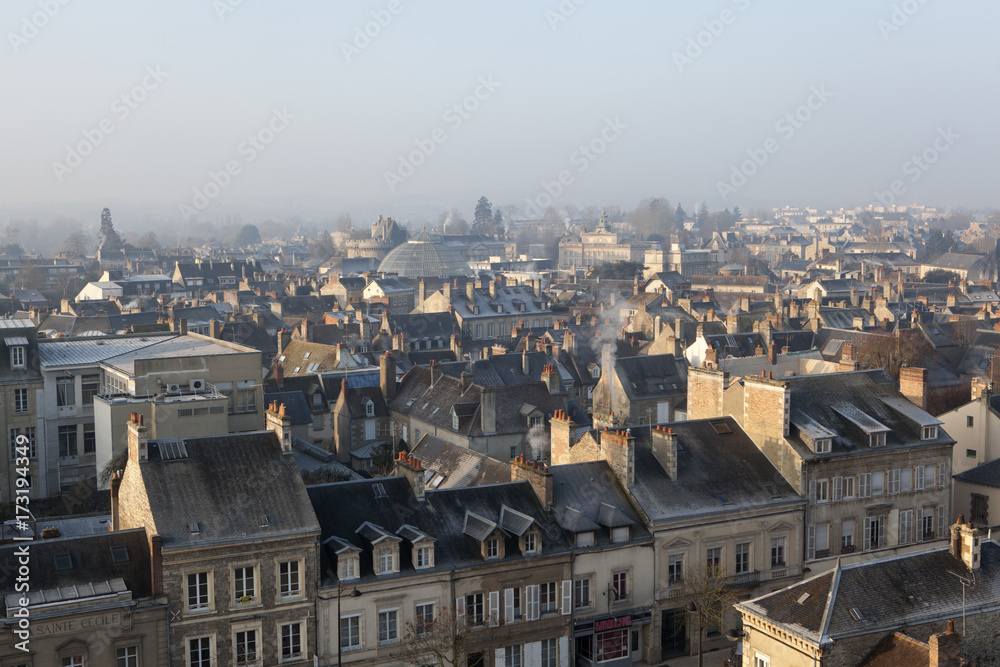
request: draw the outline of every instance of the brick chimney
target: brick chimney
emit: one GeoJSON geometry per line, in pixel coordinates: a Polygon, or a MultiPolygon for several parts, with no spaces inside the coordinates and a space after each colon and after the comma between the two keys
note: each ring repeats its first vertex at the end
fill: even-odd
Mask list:
{"type": "Polygon", "coordinates": [[[154,596],[162,596],[164,591],[163,579],[162,556],[162,539],[157,533],[149,538],[150,551],[151,581],[152,592],[154,596]]]}
{"type": "Polygon", "coordinates": [[[463,357],[462,343],[461,338],[458,334],[452,334],[450,341],[450,347],[457,361],[461,361],[463,357]]]}
{"type": "Polygon", "coordinates": [[[429,364],[430,380],[430,388],[433,389],[443,374],[436,360],[432,359],[429,364]]]}
{"type": "Polygon", "coordinates": [[[575,355],[577,351],[577,344],[575,332],[568,330],[563,335],[563,348],[570,354],[575,355]]]}
{"type": "Polygon", "coordinates": [[[561,393],[562,387],[559,374],[554,364],[545,364],[541,378],[541,379],[546,385],[550,393],[550,394],[557,395],[561,393]]]}
{"type": "Polygon", "coordinates": [[[723,416],[724,412],[723,403],[723,392],[728,388],[730,379],[728,373],[716,369],[696,368],[690,368],[688,372],[688,386],[687,390],[688,418],[692,420],[723,416]]]}
{"type": "Polygon", "coordinates": [[[424,280],[421,278],[418,285],[418,300],[417,305],[421,304],[425,301],[426,297],[426,289],[424,280]]]}
{"type": "Polygon", "coordinates": [[[528,460],[523,454],[513,460],[510,465],[512,482],[528,481],[542,507],[547,510],[552,508],[553,500],[553,476],[546,466],[539,462],[528,460]]]}
{"type": "Polygon", "coordinates": [[[496,431],[496,389],[492,386],[487,386],[482,389],[480,402],[481,428],[484,434],[494,434],[496,431]]]}
{"type": "Polygon", "coordinates": [[[283,330],[279,330],[277,333],[277,351],[279,355],[280,355],[287,345],[289,341],[288,333],[283,330]]]}
{"type": "Polygon", "coordinates": [[[975,572],[980,569],[980,558],[981,542],[986,532],[965,521],[964,513],[959,515],[955,524],[951,526],[951,555],[960,558],[970,571],[975,572]]]}
{"type": "Polygon", "coordinates": [[[652,453],[664,470],[672,480],[676,480],[678,463],[677,458],[677,440],[676,435],[671,428],[657,425],[652,427],[651,432],[651,441],[652,453]]]}
{"type": "Polygon", "coordinates": [[[387,351],[379,357],[380,379],[380,387],[387,403],[395,398],[397,386],[396,381],[396,365],[394,357],[387,351]]]}
{"type": "Polygon", "coordinates": [[[902,367],[900,370],[900,392],[913,403],[923,409],[927,409],[927,370],[923,368],[911,367],[902,367]]]}
{"type": "Polygon", "coordinates": [[[474,376],[471,372],[463,371],[460,376],[460,379],[463,395],[473,383],[474,376]]]}
{"type": "Polygon", "coordinates": [[[209,323],[209,336],[213,339],[221,339],[221,324],[219,320],[212,318],[209,323]]]}
{"type": "Polygon", "coordinates": [[[424,480],[425,471],[420,460],[413,456],[401,451],[399,453],[394,465],[394,475],[405,477],[410,485],[417,500],[422,502],[425,498],[425,489],[424,480]]]}
{"type": "Polygon", "coordinates": [[[574,443],[576,431],[576,425],[565,411],[557,409],[550,421],[550,459],[554,465],[571,463],[570,448],[574,443]]]}
{"type": "Polygon", "coordinates": [[[280,390],[284,388],[284,372],[282,364],[279,363],[275,368],[275,380],[277,388],[280,390]]]}
{"type": "Polygon", "coordinates": [[[277,435],[281,444],[282,453],[290,453],[292,450],[292,428],[291,417],[286,413],[286,409],[284,403],[279,405],[276,401],[269,405],[265,414],[266,422],[266,429],[274,431],[277,435]]]}
{"type": "Polygon", "coordinates": [[[302,341],[311,342],[311,338],[310,323],[307,317],[303,319],[300,324],[300,329],[302,341]]]}
{"type": "Polygon", "coordinates": [[[471,280],[466,283],[466,296],[469,302],[470,307],[474,303],[475,289],[475,283],[471,280]]]}
{"type": "Polygon", "coordinates": [[[962,658],[962,637],[955,631],[954,620],[949,619],[947,623],[947,631],[934,634],[929,638],[929,667],[960,667],[965,664],[962,658]]]}
{"type": "MultiPolygon", "coordinates": [[[[765,444],[787,436],[789,432],[790,410],[790,388],[788,382],[770,377],[770,373],[766,374],[762,373],[762,376],[745,376],[744,381],[744,419],[742,425],[748,436],[760,447],[765,444]]],[[[689,398],[689,414],[691,402],[689,398]]]]}
{"type": "Polygon", "coordinates": [[[132,412],[130,420],[128,423],[128,461],[143,462],[148,460],[148,430],[144,425],[144,416],[140,413],[132,412]]]}
{"type": "Polygon", "coordinates": [[[625,486],[632,486],[635,482],[635,441],[629,429],[612,431],[608,430],[600,432],[600,440],[601,456],[609,465],[617,476],[620,483],[625,486]]]}

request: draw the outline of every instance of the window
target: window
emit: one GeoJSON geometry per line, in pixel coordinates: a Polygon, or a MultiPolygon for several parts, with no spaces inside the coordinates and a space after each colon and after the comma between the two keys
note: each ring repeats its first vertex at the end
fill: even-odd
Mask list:
{"type": "Polygon", "coordinates": [[[628,571],[619,571],[612,574],[612,583],[613,601],[615,602],[627,600],[629,596],[628,581],[628,571]]]}
{"type": "Polygon", "coordinates": [[[73,457],[78,455],[77,440],[77,428],[75,424],[73,425],[59,426],[58,433],[60,453],[60,457],[73,457]]]}
{"type": "Polygon", "coordinates": [[[483,336],[483,328],[481,324],[476,324],[475,327],[475,337],[480,340],[483,336]]]}
{"type": "Polygon", "coordinates": [[[255,570],[253,566],[247,567],[239,567],[234,569],[233,577],[234,581],[234,596],[236,604],[248,604],[255,601],[255,570]]]}
{"type": "Polygon", "coordinates": [[[434,603],[424,603],[415,605],[415,620],[414,627],[418,636],[423,636],[432,630],[435,616],[435,608],[434,603]]]}
{"type": "Polygon", "coordinates": [[[254,412],[256,409],[256,389],[239,390],[239,397],[238,412],[254,412]]]}
{"type": "Polygon", "coordinates": [[[299,561],[289,561],[279,563],[279,582],[280,596],[283,598],[292,598],[299,597],[301,591],[300,586],[299,565],[299,561]]]}
{"type": "Polygon", "coordinates": [[[922,540],[933,540],[935,536],[934,533],[933,521],[934,517],[934,509],[924,510],[920,521],[921,525],[922,540]]]}
{"type": "Polygon", "coordinates": [[[818,453],[829,453],[831,450],[831,446],[832,440],[824,438],[825,439],[819,439],[815,441],[815,451],[818,453]]]}
{"type": "Polygon", "coordinates": [[[340,647],[342,651],[347,651],[356,650],[361,648],[360,622],[360,615],[342,616],[340,620],[340,647]]]}
{"type": "Polygon", "coordinates": [[[477,593],[475,594],[467,595],[465,599],[466,603],[466,615],[468,622],[474,625],[482,625],[484,621],[484,614],[483,593],[477,593]]]}
{"type": "Polygon", "coordinates": [[[595,533],[592,531],[586,531],[575,534],[575,542],[576,546],[580,547],[593,546],[595,542],[595,533]]]}
{"type": "Polygon", "coordinates": [[[926,426],[922,428],[921,440],[931,440],[937,438],[937,434],[938,426],[926,426]]]}
{"type": "Polygon", "coordinates": [[[513,646],[508,646],[504,648],[504,667],[522,667],[522,653],[520,645],[515,645],[513,646]]]}
{"type": "Polygon", "coordinates": [[[536,553],[536,541],[537,537],[534,532],[527,532],[524,537],[524,552],[527,554],[536,553]]]}
{"type": "Polygon", "coordinates": [[[629,628],[623,628],[606,632],[600,633],[596,636],[597,652],[597,662],[606,661],[617,658],[622,658],[627,656],[629,652],[629,628]]]}
{"type": "Polygon", "coordinates": [[[855,479],[853,476],[843,477],[842,498],[845,499],[852,499],[855,495],[855,479]]]}
{"type": "Polygon", "coordinates": [[[864,550],[868,550],[884,547],[885,525],[885,515],[879,515],[877,516],[865,517],[864,550]]]}
{"type": "Polygon", "coordinates": [[[82,655],[76,655],[72,656],[62,657],[61,663],[62,667],[83,667],[84,663],[84,659],[82,655]]]}
{"type": "Polygon", "coordinates": [[[780,537],[771,539],[771,568],[780,568],[785,567],[786,563],[785,548],[786,550],[786,538],[780,537]]]}
{"type": "Polygon", "coordinates": [[[906,544],[914,542],[913,528],[914,530],[914,514],[913,510],[905,510],[899,512],[899,523],[898,540],[899,544],[906,544]]]}
{"type": "Polygon", "coordinates": [[[540,613],[553,613],[558,611],[558,602],[556,582],[548,582],[539,585],[540,605],[540,613]]]}
{"type": "Polygon", "coordinates": [[[339,557],[340,565],[340,579],[352,579],[357,577],[357,559],[349,556],[339,557]]]}
{"type": "Polygon", "coordinates": [[[256,630],[247,630],[241,631],[235,633],[235,643],[236,665],[255,665],[257,660],[256,641],[256,630]]]}
{"type": "Polygon", "coordinates": [[[710,576],[717,576],[721,574],[722,554],[722,547],[713,547],[706,550],[706,569],[710,576]]]}
{"type": "Polygon", "coordinates": [[[558,644],[556,639],[552,638],[553,639],[543,639],[541,642],[541,667],[557,667],[558,652],[557,648],[558,644]]]}
{"type": "Polygon", "coordinates": [[[370,401],[366,403],[366,417],[375,417],[375,407],[373,402],[370,401]]]}
{"type": "Polygon", "coordinates": [[[987,523],[988,511],[988,502],[986,496],[978,494],[971,494],[971,521],[979,524],[983,524],[987,523]]]}
{"type": "Polygon", "coordinates": [[[829,502],[829,479],[822,479],[817,481],[816,486],[816,503],[824,503],[829,502]]]}
{"type": "Polygon", "coordinates": [[[28,399],[28,390],[25,388],[19,388],[14,390],[15,406],[15,414],[26,414],[29,412],[28,399]]]}
{"type": "Polygon", "coordinates": [[[431,550],[429,546],[421,546],[416,549],[415,567],[421,568],[431,567],[431,550]]]}
{"type": "Polygon", "coordinates": [[[823,558],[829,555],[829,524],[823,524],[809,527],[808,546],[809,558],[823,558]]]}
{"type": "Polygon", "coordinates": [[[628,542],[630,535],[630,530],[629,526],[618,527],[612,528],[611,537],[612,542],[619,543],[628,542]]]}
{"type": "Polygon", "coordinates": [[[574,580],[574,606],[577,608],[586,608],[590,607],[590,579],[586,577],[580,578],[574,580]]]}
{"type": "Polygon", "coordinates": [[[913,472],[911,468],[904,468],[900,470],[900,493],[909,493],[913,487],[913,472]]]}
{"type": "Polygon", "coordinates": [[[297,623],[286,624],[281,626],[281,656],[282,660],[301,657],[302,651],[301,624],[297,623]]]}
{"type": "Polygon", "coordinates": [[[674,555],[668,555],[668,585],[670,585],[683,582],[683,570],[684,554],[676,554],[674,555]]]}
{"type": "Polygon", "coordinates": [[[324,419],[323,415],[312,415],[312,429],[315,431],[319,431],[323,429],[324,425],[324,419]]]}
{"type": "Polygon", "coordinates": [[[966,453],[967,458],[973,458],[973,459],[977,457],[977,451],[974,449],[968,449],[967,448],[966,453]]]}
{"type": "Polygon", "coordinates": [[[486,545],[487,558],[499,558],[499,542],[498,538],[493,537],[488,539],[486,545]]]}
{"type": "Polygon", "coordinates": [[[884,431],[879,433],[872,433],[870,436],[870,447],[880,447],[885,446],[886,442],[886,435],[884,431]]]}
{"type": "Polygon", "coordinates": [[[211,648],[211,637],[191,638],[188,643],[189,666],[193,667],[212,667],[211,648]]]}
{"type": "Polygon", "coordinates": [[[380,645],[395,644],[398,640],[398,614],[397,610],[386,610],[378,613],[378,639],[380,645]]]}
{"type": "Polygon", "coordinates": [[[56,382],[57,398],[57,407],[70,407],[75,406],[75,376],[71,377],[59,377],[56,382]]]}
{"type": "Polygon", "coordinates": [[[210,608],[209,583],[209,572],[201,572],[187,575],[188,601],[188,611],[206,610],[210,608]]]}
{"type": "Polygon", "coordinates": [[[735,574],[744,574],[750,572],[750,543],[741,543],[736,545],[735,550],[735,574]]]}
{"type": "Polygon", "coordinates": [[[93,454],[96,450],[96,432],[94,423],[85,423],[83,426],[83,432],[84,454],[93,454]]]}
{"type": "Polygon", "coordinates": [[[841,520],[841,551],[847,553],[853,550],[855,544],[854,540],[855,520],[853,518],[841,520]]]}
{"type": "Polygon", "coordinates": [[[94,397],[100,393],[100,375],[84,375],[82,378],[82,405],[93,405],[94,397]]]}
{"type": "Polygon", "coordinates": [[[392,549],[388,548],[384,548],[379,551],[379,570],[376,574],[386,574],[395,572],[394,563],[394,553],[392,549]]]}
{"type": "Polygon", "coordinates": [[[37,458],[36,440],[36,427],[27,427],[23,429],[17,428],[10,429],[11,461],[20,456],[35,459],[37,458]],[[22,439],[22,442],[19,446],[18,441],[19,435],[28,439],[25,443],[22,439]]]}
{"type": "Polygon", "coordinates": [[[972,416],[967,416],[966,425],[970,428],[974,426],[974,417],[972,416]]]}
{"type": "Polygon", "coordinates": [[[534,416],[529,418],[529,429],[537,426],[541,426],[543,423],[543,417],[539,416],[534,416]]]}
{"type": "Polygon", "coordinates": [[[25,368],[25,350],[24,346],[12,346],[10,349],[10,353],[11,367],[14,369],[21,369],[25,368]]]}
{"type": "Polygon", "coordinates": [[[884,491],[884,474],[881,472],[871,473],[871,495],[875,496],[882,495],[884,491]]]}
{"type": "Polygon", "coordinates": [[[126,647],[117,648],[116,653],[116,667],[138,667],[138,648],[135,646],[128,646],[126,647]]]}
{"type": "Polygon", "coordinates": [[[887,490],[888,494],[900,494],[900,470],[898,469],[887,471],[887,490]]]}
{"type": "Polygon", "coordinates": [[[770,661],[769,657],[758,652],[755,652],[754,667],[770,667],[770,661]]]}

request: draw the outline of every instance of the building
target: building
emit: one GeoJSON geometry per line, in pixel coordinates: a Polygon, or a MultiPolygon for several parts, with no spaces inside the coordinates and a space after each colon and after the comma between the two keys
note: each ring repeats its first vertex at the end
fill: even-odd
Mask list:
{"type": "Polygon", "coordinates": [[[9,454],[0,458],[3,474],[0,484],[0,498],[5,502],[14,502],[17,478],[26,476],[29,483],[29,498],[49,496],[49,487],[44,484],[47,461],[44,444],[43,393],[44,384],[41,370],[36,330],[32,321],[24,319],[0,319],[0,335],[3,339],[3,350],[0,354],[0,396],[3,425],[2,431],[7,439],[9,454]],[[16,448],[18,435],[28,438],[23,451],[28,459],[27,474],[23,475],[15,469],[16,448]],[[42,437],[40,448],[39,437],[40,433],[42,437]]]}
{"type": "Polygon", "coordinates": [[[362,293],[364,301],[370,304],[382,304],[393,315],[405,315],[411,312],[415,306],[415,297],[416,289],[397,279],[388,277],[372,279],[364,289],[362,293]]]}
{"type": "Polygon", "coordinates": [[[406,230],[400,226],[391,218],[383,218],[380,214],[377,221],[371,225],[370,238],[352,238],[342,242],[349,258],[369,257],[381,261],[395,248],[406,241],[408,234],[406,230]]]}
{"type": "Polygon", "coordinates": [[[436,313],[452,311],[466,341],[510,337],[515,327],[548,329],[555,319],[547,297],[543,293],[540,279],[533,286],[523,285],[511,286],[503,285],[499,279],[485,284],[478,280],[467,282],[464,291],[452,290],[452,284],[445,282],[442,290],[431,295],[417,307],[420,313],[436,313]]]}
{"type": "Polygon", "coordinates": [[[565,237],[559,241],[558,252],[558,269],[569,270],[574,268],[588,269],[604,263],[621,261],[632,262],[643,262],[645,252],[649,245],[621,235],[611,228],[606,213],[602,213],[600,221],[596,229],[591,232],[584,232],[577,236],[565,237]]]}
{"type": "Polygon", "coordinates": [[[600,377],[593,392],[593,412],[595,424],[602,426],[615,426],[663,423],[679,419],[678,408],[686,399],[687,387],[686,383],[687,363],[668,354],[612,358],[611,346],[605,346],[600,367],[600,377]]]}
{"type": "Polygon", "coordinates": [[[313,665],[317,646],[316,607],[320,529],[292,454],[290,420],[280,407],[266,412],[270,431],[152,441],[140,414],[128,421],[128,460],[123,474],[112,481],[112,519],[115,532],[144,527],[150,551],[153,586],[167,598],[170,617],[169,654],[172,665],[286,664],[301,666],[313,665]]]}
{"type": "Polygon", "coordinates": [[[395,274],[402,278],[414,279],[435,277],[440,278],[467,277],[474,275],[468,263],[459,251],[443,243],[441,237],[423,232],[395,248],[386,255],[379,266],[379,274],[395,274]]]}

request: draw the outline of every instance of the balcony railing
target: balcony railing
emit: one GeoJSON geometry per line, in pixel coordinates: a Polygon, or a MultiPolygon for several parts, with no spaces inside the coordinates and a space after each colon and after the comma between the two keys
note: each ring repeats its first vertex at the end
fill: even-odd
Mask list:
{"type": "Polygon", "coordinates": [[[742,573],[728,576],[724,578],[722,583],[728,587],[753,587],[759,584],[760,580],[760,571],[751,571],[753,572],[742,573]]]}

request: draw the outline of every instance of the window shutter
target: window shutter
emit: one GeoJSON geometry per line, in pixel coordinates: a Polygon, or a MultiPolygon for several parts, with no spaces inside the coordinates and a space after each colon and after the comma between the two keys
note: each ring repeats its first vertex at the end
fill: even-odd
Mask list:
{"type": "Polygon", "coordinates": [[[937,521],[938,525],[937,530],[939,540],[948,538],[948,528],[946,520],[945,522],[944,506],[937,506],[937,521]]]}
{"type": "Polygon", "coordinates": [[[456,598],[455,610],[456,620],[459,625],[464,624],[466,613],[466,601],[464,597],[456,598]]]}
{"type": "Polygon", "coordinates": [[[562,615],[569,615],[572,610],[572,580],[562,580],[562,604],[561,611],[562,615]]]}
{"type": "Polygon", "coordinates": [[[527,612],[526,616],[528,621],[534,621],[539,619],[540,615],[540,589],[539,585],[530,585],[526,587],[527,612]]]}
{"type": "Polygon", "coordinates": [[[863,548],[866,552],[871,549],[871,517],[865,517],[864,522],[863,548]]]}
{"type": "Polygon", "coordinates": [[[923,509],[916,509],[915,513],[915,517],[916,521],[915,526],[916,533],[915,534],[915,542],[919,542],[924,541],[923,530],[923,509]]]}
{"type": "Polygon", "coordinates": [[[505,623],[510,623],[514,622],[514,588],[509,588],[504,590],[504,607],[505,605],[504,617],[505,623]]]}
{"type": "Polygon", "coordinates": [[[919,491],[924,490],[924,486],[925,482],[924,477],[925,471],[924,466],[920,465],[915,468],[915,490],[919,491]]]}
{"type": "Polygon", "coordinates": [[[938,485],[940,488],[944,488],[946,484],[947,466],[946,462],[939,464],[939,472],[938,485]]]}
{"type": "Polygon", "coordinates": [[[495,650],[495,663],[496,667],[505,667],[505,648],[499,648],[495,650]]]}
{"type": "Polygon", "coordinates": [[[842,500],[843,494],[843,478],[838,476],[833,478],[833,501],[838,502],[842,500]]]}
{"type": "Polygon", "coordinates": [[[809,560],[815,558],[815,550],[816,528],[813,524],[808,527],[808,546],[807,551],[809,560]]]}
{"type": "Polygon", "coordinates": [[[879,527],[878,536],[878,547],[881,548],[885,546],[886,520],[886,515],[880,515],[878,518],[879,527]]]}
{"type": "Polygon", "coordinates": [[[809,502],[814,505],[816,501],[816,481],[811,479],[809,482],[809,502]]]}
{"type": "Polygon", "coordinates": [[[489,623],[490,627],[497,627],[500,622],[500,596],[499,591],[491,591],[489,594],[489,623]]]}
{"type": "Polygon", "coordinates": [[[563,636],[559,638],[558,657],[559,667],[569,667],[569,656],[568,637],[563,636]]]}

